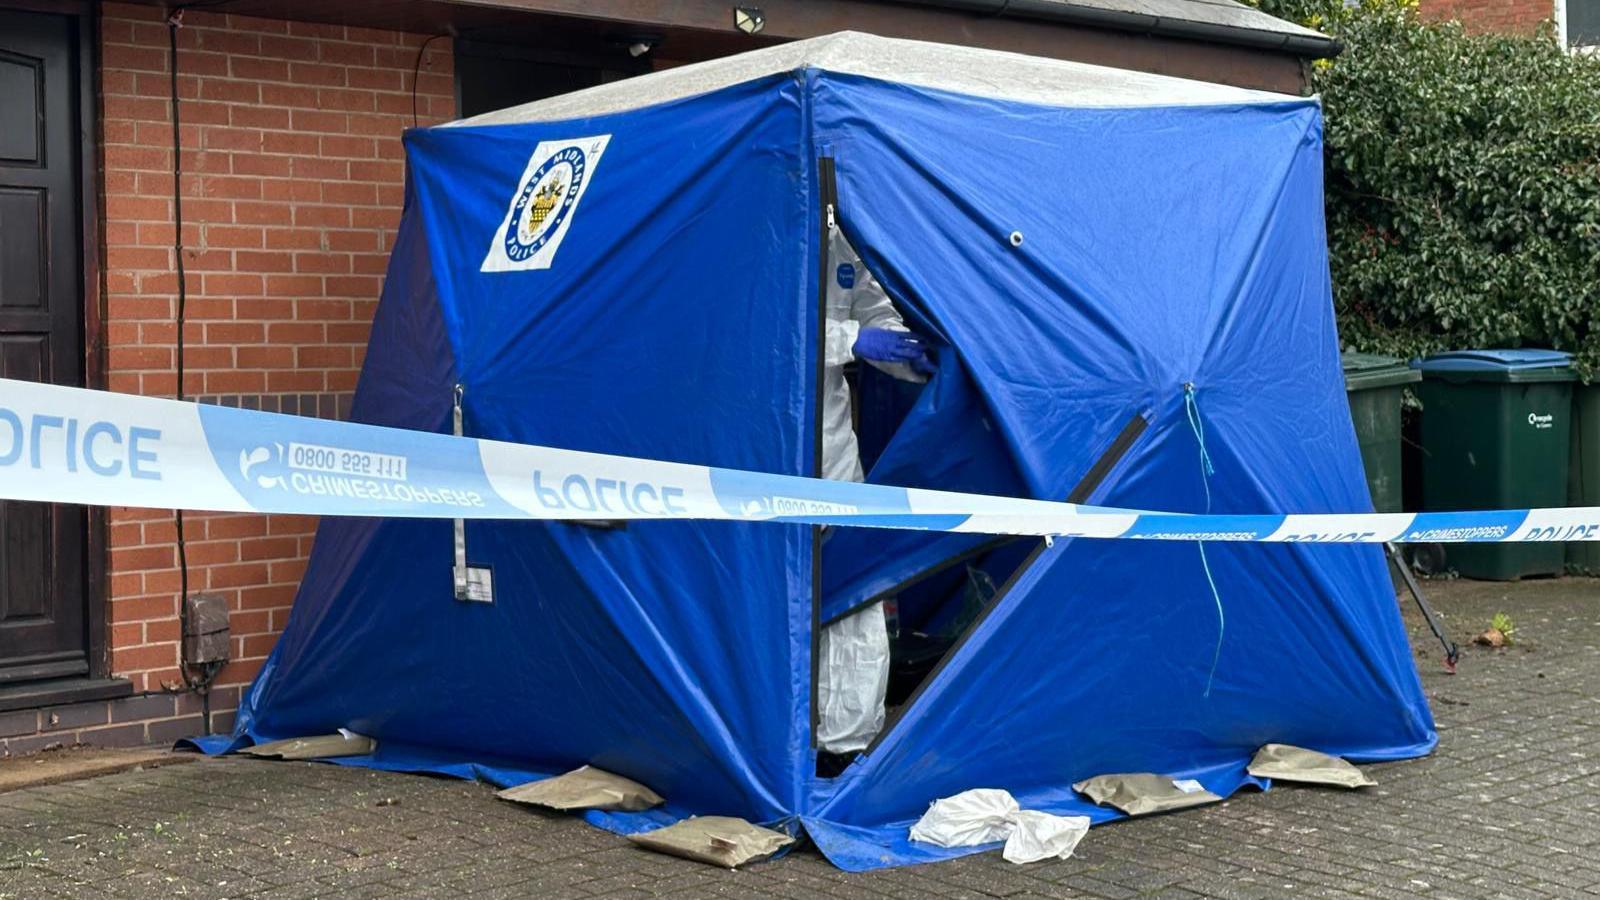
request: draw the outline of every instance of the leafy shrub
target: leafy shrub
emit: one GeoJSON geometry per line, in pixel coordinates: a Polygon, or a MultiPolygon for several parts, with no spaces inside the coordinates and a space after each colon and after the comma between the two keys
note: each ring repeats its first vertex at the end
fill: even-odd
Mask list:
{"type": "Polygon", "coordinates": [[[1540,346],[1572,351],[1585,378],[1600,376],[1600,58],[1566,52],[1547,33],[1539,36],[1468,35],[1457,25],[1423,23],[1408,0],[1258,0],[1264,11],[1320,29],[1346,43],[1344,54],[1313,66],[1312,83],[1324,103],[1327,213],[1331,268],[1343,342],[1353,349],[1407,356],[1449,348],[1540,346]]]}

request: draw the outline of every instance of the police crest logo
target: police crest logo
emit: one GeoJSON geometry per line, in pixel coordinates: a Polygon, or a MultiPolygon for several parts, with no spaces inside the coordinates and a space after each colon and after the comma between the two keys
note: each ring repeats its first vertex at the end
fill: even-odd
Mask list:
{"type": "Polygon", "coordinates": [[[612,135],[539,142],[530,158],[500,226],[494,234],[480,271],[497,272],[549,269],[612,135]]]}
{"type": "Polygon", "coordinates": [[[241,449],[239,453],[239,467],[241,476],[247,481],[251,482],[264,489],[278,488],[284,484],[281,475],[271,473],[274,468],[281,465],[283,454],[283,446],[280,442],[270,445],[261,445],[249,450],[241,449]]]}

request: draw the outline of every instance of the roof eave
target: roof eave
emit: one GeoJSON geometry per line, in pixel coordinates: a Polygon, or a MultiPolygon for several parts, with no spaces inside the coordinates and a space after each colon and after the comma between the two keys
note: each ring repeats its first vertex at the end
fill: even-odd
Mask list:
{"type": "Polygon", "coordinates": [[[894,0],[912,5],[943,7],[1002,17],[1023,18],[1251,48],[1277,51],[1308,59],[1333,58],[1343,51],[1343,43],[1337,39],[1306,29],[1279,31],[1226,25],[1180,18],[1109,9],[1049,0],[894,0]]]}

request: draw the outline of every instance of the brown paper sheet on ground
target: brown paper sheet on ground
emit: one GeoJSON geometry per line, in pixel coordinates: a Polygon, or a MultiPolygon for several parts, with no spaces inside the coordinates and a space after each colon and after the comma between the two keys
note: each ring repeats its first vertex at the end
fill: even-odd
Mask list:
{"type": "Polygon", "coordinates": [[[1185,790],[1170,777],[1147,773],[1101,775],[1074,784],[1072,788],[1099,805],[1110,806],[1132,816],[1165,812],[1218,802],[1224,799],[1191,782],[1185,784],[1190,790],[1185,790]]]}
{"type": "Polygon", "coordinates": [[[1259,749],[1246,769],[1253,776],[1282,781],[1344,787],[1352,789],[1376,785],[1374,781],[1359,769],[1344,759],[1303,748],[1282,744],[1267,744],[1259,749]]]}
{"type": "Polygon", "coordinates": [[[244,754],[264,758],[274,758],[286,760],[299,760],[367,755],[375,751],[376,743],[374,739],[351,732],[343,732],[328,735],[294,738],[254,745],[238,751],[244,754]]]}
{"type": "Polygon", "coordinates": [[[508,801],[559,810],[591,809],[613,811],[641,811],[660,805],[664,799],[644,785],[621,776],[587,765],[558,776],[519,785],[499,791],[496,796],[508,801]]]}
{"type": "Polygon", "coordinates": [[[786,834],[757,826],[743,819],[718,816],[706,816],[685,819],[673,825],[650,832],[628,836],[629,840],[645,848],[726,868],[732,868],[766,859],[796,839],[786,834]]]}

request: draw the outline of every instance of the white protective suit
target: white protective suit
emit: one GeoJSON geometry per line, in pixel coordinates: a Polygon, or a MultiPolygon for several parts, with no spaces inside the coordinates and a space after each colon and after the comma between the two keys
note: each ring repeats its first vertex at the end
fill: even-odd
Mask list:
{"type": "MultiPolygon", "coordinates": [[[[907,331],[899,313],[838,228],[830,229],[822,416],[822,477],[857,482],[865,480],[852,420],[850,391],[843,367],[855,358],[852,349],[863,326],[907,331]]],[[[863,750],[883,727],[890,660],[886,619],[881,601],[825,626],[820,641],[820,664],[818,746],[825,751],[843,754],[863,750]]],[[[905,364],[868,361],[872,365],[901,380],[926,381],[905,364]]]]}

